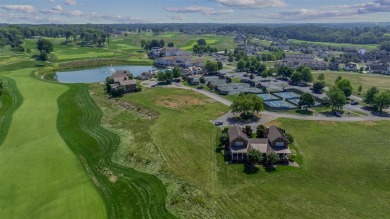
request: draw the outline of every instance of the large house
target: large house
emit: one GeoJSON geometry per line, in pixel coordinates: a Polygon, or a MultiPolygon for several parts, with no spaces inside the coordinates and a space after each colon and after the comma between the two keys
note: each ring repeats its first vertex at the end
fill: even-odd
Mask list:
{"type": "Polygon", "coordinates": [[[369,72],[372,73],[386,74],[390,74],[390,64],[388,62],[384,61],[378,61],[376,62],[372,62],[369,66],[369,72]]]}
{"type": "Polygon", "coordinates": [[[243,161],[247,160],[247,155],[248,151],[252,149],[260,151],[263,154],[268,155],[273,152],[280,156],[280,160],[286,160],[290,156],[291,152],[288,146],[289,141],[285,134],[281,130],[275,126],[272,126],[267,129],[267,138],[249,138],[242,130],[239,126],[235,125],[228,130],[229,144],[229,153],[232,161],[243,161]]]}
{"type": "Polygon", "coordinates": [[[114,84],[111,85],[113,91],[120,87],[124,87],[126,93],[130,92],[134,92],[136,89],[136,81],[134,80],[130,80],[129,76],[132,74],[128,71],[124,70],[117,70],[116,72],[112,74],[112,77],[114,81],[114,84]]]}

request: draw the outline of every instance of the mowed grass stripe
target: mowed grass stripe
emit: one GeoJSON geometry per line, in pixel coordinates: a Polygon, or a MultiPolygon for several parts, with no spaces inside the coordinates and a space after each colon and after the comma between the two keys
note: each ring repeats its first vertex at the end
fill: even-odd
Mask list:
{"type": "Polygon", "coordinates": [[[67,90],[66,86],[39,81],[28,76],[33,69],[25,69],[5,74],[14,80],[23,98],[23,103],[14,113],[9,131],[0,147],[0,218],[106,218],[107,214],[103,200],[85,172],[81,163],[64,142],[58,132],[57,127],[57,119],[58,111],[57,98],[67,90]]]}
{"type": "Polygon", "coordinates": [[[1,129],[0,138],[0,145],[1,145],[5,138],[7,134],[12,120],[12,116],[14,112],[21,104],[23,100],[23,98],[20,93],[16,86],[16,85],[15,81],[9,78],[4,77],[0,77],[0,80],[4,82],[4,91],[2,95],[1,97],[0,95],[0,100],[2,103],[2,107],[0,107],[0,131],[1,129]]]}
{"type": "Polygon", "coordinates": [[[113,153],[117,150],[120,140],[118,136],[99,126],[103,115],[101,110],[94,102],[90,95],[86,85],[69,85],[70,89],[59,98],[60,113],[58,119],[58,127],[63,138],[77,156],[82,157],[87,169],[105,200],[108,207],[108,214],[110,218],[171,218],[175,217],[167,211],[165,206],[166,192],[165,188],[161,181],[155,176],[137,171],[133,169],[127,168],[114,164],[111,160],[113,153]]]}

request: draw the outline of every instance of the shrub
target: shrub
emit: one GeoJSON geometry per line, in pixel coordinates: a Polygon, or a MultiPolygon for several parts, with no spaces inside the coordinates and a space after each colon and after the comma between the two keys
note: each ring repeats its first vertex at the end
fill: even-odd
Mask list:
{"type": "Polygon", "coordinates": [[[293,135],[292,135],[289,133],[285,133],[285,134],[291,144],[292,143],[294,142],[294,138],[293,135]]]}

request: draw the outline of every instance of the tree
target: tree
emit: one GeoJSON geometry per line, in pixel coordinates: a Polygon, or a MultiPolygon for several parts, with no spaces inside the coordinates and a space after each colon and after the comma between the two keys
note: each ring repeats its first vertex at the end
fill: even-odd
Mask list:
{"type": "Polygon", "coordinates": [[[52,42],[46,39],[42,38],[37,41],[37,49],[41,52],[45,51],[48,54],[52,52],[54,50],[54,46],[52,42]]]}
{"type": "Polygon", "coordinates": [[[205,67],[208,73],[211,74],[217,71],[218,69],[218,64],[217,62],[213,62],[207,61],[205,67]]]}
{"type": "Polygon", "coordinates": [[[252,138],[253,131],[251,127],[252,126],[246,125],[243,131],[247,136],[248,138],[252,138]]]}
{"type": "Polygon", "coordinates": [[[173,78],[177,78],[181,77],[182,73],[181,74],[181,69],[177,66],[175,66],[172,71],[173,75],[173,78]]]}
{"type": "Polygon", "coordinates": [[[315,97],[310,93],[305,93],[301,95],[300,98],[298,105],[301,107],[303,106],[305,109],[306,111],[309,106],[313,106],[315,103],[315,97]]]}
{"type": "Polygon", "coordinates": [[[293,69],[289,67],[285,66],[281,66],[277,68],[277,74],[282,77],[286,78],[287,76],[287,78],[291,76],[293,72],[293,69]]]}
{"type": "Polygon", "coordinates": [[[203,46],[207,45],[207,43],[205,39],[201,38],[202,39],[197,40],[197,44],[201,46],[203,46]]]}
{"type": "Polygon", "coordinates": [[[58,59],[58,58],[55,54],[51,53],[49,54],[48,55],[48,61],[52,63],[53,63],[59,60],[58,59]]]}
{"type": "Polygon", "coordinates": [[[223,63],[220,61],[217,62],[218,68],[218,70],[222,70],[223,68],[223,63]]]}
{"type": "Polygon", "coordinates": [[[262,153],[260,151],[252,149],[248,150],[248,161],[252,164],[260,164],[264,161],[264,157],[262,153]]]}
{"type": "Polygon", "coordinates": [[[374,104],[374,99],[375,95],[379,93],[379,91],[377,87],[372,87],[367,90],[367,91],[364,95],[363,101],[367,104],[372,105],[374,104]]]}
{"type": "Polygon", "coordinates": [[[262,124],[258,126],[256,130],[256,137],[259,138],[266,138],[267,136],[267,128],[263,125],[262,124]]]}
{"type": "Polygon", "coordinates": [[[166,45],[169,47],[174,47],[174,43],[172,42],[170,42],[166,45]]]}
{"type": "Polygon", "coordinates": [[[233,102],[231,106],[233,114],[234,113],[241,113],[242,118],[249,118],[253,116],[254,112],[259,112],[264,110],[264,106],[263,99],[253,94],[240,94],[233,102]]]}
{"type": "Polygon", "coordinates": [[[322,93],[323,89],[326,86],[324,81],[316,81],[318,82],[314,82],[313,85],[313,91],[317,93],[322,93]]]}
{"type": "Polygon", "coordinates": [[[237,66],[237,70],[240,71],[244,71],[245,69],[245,61],[242,59],[238,61],[237,66]]]}
{"type": "Polygon", "coordinates": [[[229,142],[229,138],[227,133],[225,132],[223,132],[220,137],[220,140],[221,144],[225,145],[229,142]]]}
{"type": "Polygon", "coordinates": [[[384,108],[389,108],[390,106],[390,91],[386,90],[387,91],[382,91],[374,96],[374,101],[373,99],[374,104],[374,108],[380,112],[382,112],[384,108]]]}
{"type": "Polygon", "coordinates": [[[300,82],[301,80],[301,76],[299,72],[295,71],[292,73],[290,80],[291,78],[291,83],[294,84],[296,84],[300,82]]]}
{"type": "Polygon", "coordinates": [[[271,153],[267,155],[267,162],[271,165],[279,161],[280,161],[280,159],[278,155],[274,152],[271,152],[271,153]]]}
{"type": "Polygon", "coordinates": [[[341,76],[337,76],[336,81],[335,79],[335,84],[343,78],[341,76]]]}
{"type": "Polygon", "coordinates": [[[229,53],[228,57],[229,55],[228,60],[229,62],[233,62],[234,61],[234,57],[232,53],[229,53]]]}
{"type": "Polygon", "coordinates": [[[326,74],[322,73],[318,76],[318,80],[322,81],[325,80],[325,75],[326,74]]]}
{"type": "Polygon", "coordinates": [[[329,99],[329,104],[331,105],[332,109],[333,112],[334,108],[340,109],[341,108],[345,105],[346,101],[346,97],[343,91],[340,90],[337,86],[333,86],[327,93],[328,101],[329,99]]]}
{"type": "Polygon", "coordinates": [[[50,54],[54,49],[53,43],[51,41],[42,38],[37,41],[37,48],[40,52],[40,60],[45,61],[49,60],[48,59],[48,54],[50,54]]]}
{"type": "Polygon", "coordinates": [[[203,84],[205,84],[206,81],[205,80],[202,76],[200,79],[200,83],[203,84]]]}
{"type": "Polygon", "coordinates": [[[390,52],[390,41],[383,41],[385,42],[381,42],[379,46],[379,49],[382,50],[389,52],[390,52]]]}
{"type": "Polygon", "coordinates": [[[261,73],[265,71],[267,68],[265,64],[262,63],[258,65],[260,66],[257,68],[257,71],[261,73]]]}
{"type": "Polygon", "coordinates": [[[268,77],[268,71],[264,71],[261,73],[261,77],[264,78],[268,77]]]}
{"type": "Polygon", "coordinates": [[[105,82],[106,86],[106,89],[107,93],[111,93],[112,88],[111,85],[112,84],[114,83],[114,80],[112,76],[110,76],[106,78],[106,84],[105,82]]]}
{"type": "Polygon", "coordinates": [[[111,91],[111,95],[114,97],[118,97],[122,96],[125,92],[125,88],[122,86],[117,87],[116,89],[112,89],[111,91]]]}
{"type": "Polygon", "coordinates": [[[304,67],[300,72],[300,76],[302,81],[306,84],[309,82],[312,82],[313,80],[313,76],[311,72],[311,69],[307,67],[304,67]]]}
{"type": "Polygon", "coordinates": [[[337,81],[336,85],[339,89],[343,91],[346,97],[349,97],[352,93],[352,89],[353,89],[351,84],[349,80],[344,78],[343,78],[338,81],[337,81]]]}
{"type": "Polygon", "coordinates": [[[361,84],[358,88],[358,90],[359,96],[361,93],[363,89],[361,84]]]}
{"type": "Polygon", "coordinates": [[[288,133],[285,133],[285,134],[288,139],[290,144],[292,144],[294,142],[294,138],[292,134],[288,133]]]}

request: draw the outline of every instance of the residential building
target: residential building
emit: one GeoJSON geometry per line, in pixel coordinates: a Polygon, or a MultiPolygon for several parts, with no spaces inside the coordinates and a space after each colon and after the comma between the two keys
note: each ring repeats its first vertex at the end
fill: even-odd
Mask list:
{"type": "Polygon", "coordinates": [[[285,134],[276,126],[272,126],[267,129],[267,138],[250,138],[243,132],[241,127],[236,125],[228,129],[229,145],[229,154],[232,161],[246,161],[248,158],[248,151],[252,149],[260,151],[263,154],[268,155],[273,152],[280,156],[280,160],[285,160],[289,158],[291,151],[288,146],[289,141],[285,134]]]}

